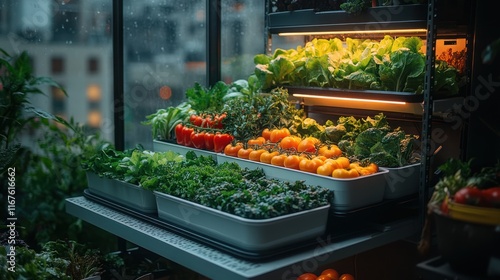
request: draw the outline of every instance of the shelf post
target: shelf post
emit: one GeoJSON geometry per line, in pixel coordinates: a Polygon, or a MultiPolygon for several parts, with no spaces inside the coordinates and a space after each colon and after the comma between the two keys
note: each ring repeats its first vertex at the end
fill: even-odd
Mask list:
{"type": "Polygon", "coordinates": [[[433,106],[433,99],[432,95],[434,91],[434,83],[436,52],[435,48],[436,44],[436,16],[437,14],[435,4],[436,0],[429,0],[428,3],[427,26],[428,33],[426,43],[426,68],[424,84],[423,112],[422,117],[422,133],[421,162],[420,175],[419,198],[419,205],[422,207],[419,220],[421,228],[423,227],[427,214],[427,204],[429,199],[430,189],[430,166],[432,154],[432,141],[431,137],[433,106]]]}

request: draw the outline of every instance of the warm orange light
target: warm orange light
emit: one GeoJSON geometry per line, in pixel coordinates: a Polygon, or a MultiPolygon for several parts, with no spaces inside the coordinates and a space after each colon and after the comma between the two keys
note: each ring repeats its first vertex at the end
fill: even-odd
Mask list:
{"type": "Polygon", "coordinates": [[[172,94],[172,91],[170,87],[168,86],[162,86],[159,91],[159,95],[161,99],[167,100],[171,98],[172,94]]]}
{"type": "Polygon", "coordinates": [[[347,34],[377,34],[384,33],[382,34],[397,33],[426,33],[428,29],[397,29],[393,30],[353,30],[345,31],[347,30],[341,31],[324,31],[310,32],[312,31],[304,32],[288,32],[278,33],[279,36],[286,36],[309,35],[324,35],[347,34]]]}
{"type": "Polygon", "coordinates": [[[101,88],[99,85],[95,84],[92,84],[87,87],[87,98],[92,102],[97,102],[101,100],[101,88]]]}
{"type": "Polygon", "coordinates": [[[93,110],[88,113],[87,118],[88,125],[91,127],[99,127],[100,124],[102,119],[101,113],[99,111],[93,110]]]}
{"type": "Polygon", "coordinates": [[[294,97],[310,98],[321,99],[328,99],[332,100],[351,101],[359,102],[372,103],[379,103],[388,104],[405,105],[406,103],[407,102],[399,101],[393,101],[387,100],[373,99],[353,98],[344,97],[324,96],[315,95],[301,94],[293,94],[294,97]]]}

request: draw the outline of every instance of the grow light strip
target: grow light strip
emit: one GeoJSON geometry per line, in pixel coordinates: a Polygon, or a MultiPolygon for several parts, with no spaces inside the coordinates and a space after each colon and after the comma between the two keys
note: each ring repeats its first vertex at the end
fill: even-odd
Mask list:
{"type": "Polygon", "coordinates": [[[294,97],[308,98],[323,99],[338,100],[347,101],[351,101],[373,103],[393,104],[398,105],[405,105],[406,103],[407,102],[399,101],[381,100],[377,99],[373,99],[353,98],[344,97],[324,96],[317,95],[301,94],[293,94],[294,97]]]}
{"type": "Polygon", "coordinates": [[[425,33],[428,31],[425,29],[395,29],[393,30],[357,30],[345,31],[347,30],[341,31],[324,31],[310,32],[312,31],[304,32],[286,32],[278,33],[279,36],[286,36],[309,35],[324,35],[347,34],[377,34],[384,33],[382,34],[393,33],[425,33]]]}

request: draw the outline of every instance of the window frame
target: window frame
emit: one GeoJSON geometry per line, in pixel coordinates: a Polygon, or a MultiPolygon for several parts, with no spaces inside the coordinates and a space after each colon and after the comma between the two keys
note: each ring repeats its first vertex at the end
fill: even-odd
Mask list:
{"type": "MultiPolygon", "coordinates": [[[[124,93],[124,38],[123,29],[124,25],[123,18],[123,0],[113,0],[112,6],[113,22],[112,30],[113,62],[113,94],[114,138],[115,149],[124,150],[125,146],[125,118],[124,114],[125,110],[124,93]]],[[[211,86],[221,80],[221,0],[207,0],[206,19],[207,26],[206,55],[207,59],[206,64],[207,86],[211,86]]]]}

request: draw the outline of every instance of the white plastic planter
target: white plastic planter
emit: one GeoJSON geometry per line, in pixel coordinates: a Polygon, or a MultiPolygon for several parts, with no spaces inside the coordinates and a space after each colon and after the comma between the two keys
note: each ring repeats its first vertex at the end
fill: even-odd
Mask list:
{"type": "Polygon", "coordinates": [[[403,197],[417,193],[420,181],[420,163],[414,164],[396,168],[386,168],[389,172],[384,175],[386,181],[386,185],[384,195],[384,199],[395,199],[403,197]]]}
{"type": "Polygon", "coordinates": [[[331,208],[340,211],[345,211],[357,209],[378,203],[383,202],[386,180],[384,175],[388,173],[388,169],[380,168],[377,173],[353,178],[340,179],[286,168],[225,155],[218,153],[217,158],[218,163],[227,162],[237,162],[241,167],[251,169],[262,168],[267,177],[290,181],[303,181],[307,184],[327,188],[333,191],[333,197],[331,201],[331,208]]]}
{"type": "Polygon", "coordinates": [[[103,178],[92,172],[87,172],[88,188],[90,193],[111,201],[122,205],[131,209],[140,211],[146,213],[157,213],[156,199],[152,191],[143,188],[137,185],[132,184],[113,179],[103,178]]]}
{"type": "Polygon", "coordinates": [[[195,232],[236,247],[250,251],[259,251],[271,249],[292,244],[296,242],[313,239],[325,233],[329,209],[329,205],[322,206],[314,209],[266,219],[252,219],[244,218],[182,199],[163,193],[155,191],[157,201],[159,218],[166,221],[171,222],[195,232]]]}

